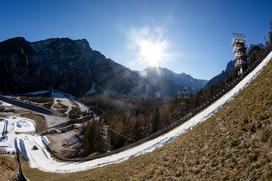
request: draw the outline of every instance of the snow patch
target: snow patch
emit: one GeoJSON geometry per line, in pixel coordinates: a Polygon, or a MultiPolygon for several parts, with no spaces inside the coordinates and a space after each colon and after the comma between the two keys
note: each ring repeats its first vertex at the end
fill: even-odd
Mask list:
{"type": "Polygon", "coordinates": [[[1,101],[0,102],[0,106],[9,107],[13,106],[14,105],[1,101]]]}
{"type": "Polygon", "coordinates": [[[96,93],[95,86],[97,85],[94,83],[92,83],[92,87],[86,92],[86,95],[92,95],[96,93]]]}
{"type": "Polygon", "coordinates": [[[74,105],[78,105],[81,111],[84,112],[86,111],[87,113],[89,110],[89,108],[83,104],[76,100],[76,98],[70,95],[69,94],[54,90],[51,94],[54,99],[54,102],[51,108],[54,109],[54,105],[58,104],[58,100],[62,104],[68,107],[68,110],[64,113],[67,114],[68,114],[74,105]]]}

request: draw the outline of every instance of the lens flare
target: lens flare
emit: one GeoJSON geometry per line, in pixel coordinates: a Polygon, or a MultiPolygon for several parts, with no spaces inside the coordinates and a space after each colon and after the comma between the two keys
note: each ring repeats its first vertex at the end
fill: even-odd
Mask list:
{"type": "Polygon", "coordinates": [[[155,42],[151,40],[145,39],[143,40],[141,40],[138,45],[139,47],[139,56],[142,63],[146,63],[150,66],[157,66],[166,58],[166,54],[168,43],[165,41],[158,42],[160,41],[155,42]]]}

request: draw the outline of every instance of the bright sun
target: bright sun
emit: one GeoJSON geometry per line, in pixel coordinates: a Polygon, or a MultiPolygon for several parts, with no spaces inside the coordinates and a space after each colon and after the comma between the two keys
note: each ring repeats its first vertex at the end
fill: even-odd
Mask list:
{"type": "Polygon", "coordinates": [[[166,55],[167,46],[167,42],[165,41],[157,41],[157,42],[145,39],[138,43],[139,47],[139,56],[142,62],[147,64],[150,66],[158,66],[164,59],[166,55]]]}

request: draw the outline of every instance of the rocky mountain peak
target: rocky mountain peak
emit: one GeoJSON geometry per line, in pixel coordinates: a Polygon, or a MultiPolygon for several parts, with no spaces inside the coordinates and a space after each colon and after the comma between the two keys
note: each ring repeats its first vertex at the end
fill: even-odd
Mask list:
{"type": "Polygon", "coordinates": [[[22,37],[16,37],[4,41],[0,43],[0,51],[1,55],[9,55],[21,53],[30,53],[32,50],[30,44],[22,37]]]}
{"type": "Polygon", "coordinates": [[[140,72],[131,70],[107,58],[101,53],[92,49],[86,39],[74,40],[67,38],[54,38],[33,42],[27,42],[24,38],[18,37],[0,43],[0,75],[0,92],[27,92],[34,91],[51,87],[76,95],[84,95],[96,84],[94,92],[101,93],[110,91],[125,95],[140,96],[155,96],[159,95],[160,97],[169,96],[176,96],[177,91],[185,87],[193,94],[195,93],[205,85],[206,82],[194,79],[190,76],[185,77],[175,73],[165,68],[159,67],[150,67],[140,72]]]}

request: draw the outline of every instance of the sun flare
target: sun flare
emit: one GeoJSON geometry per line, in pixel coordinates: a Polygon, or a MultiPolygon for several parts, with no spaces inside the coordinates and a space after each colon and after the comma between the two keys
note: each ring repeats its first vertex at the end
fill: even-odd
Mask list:
{"type": "Polygon", "coordinates": [[[163,67],[167,67],[168,62],[176,59],[180,57],[180,53],[175,50],[171,42],[166,35],[167,29],[160,26],[156,26],[152,27],[148,26],[137,28],[130,28],[127,34],[128,42],[128,49],[133,60],[135,60],[131,63],[137,65],[145,69],[148,66],[156,67],[160,66],[163,67]]]}
{"type": "Polygon", "coordinates": [[[167,42],[165,41],[153,41],[146,39],[145,39],[139,42],[139,56],[142,62],[147,64],[150,66],[158,66],[164,59],[166,55],[167,46],[167,42]]]}

